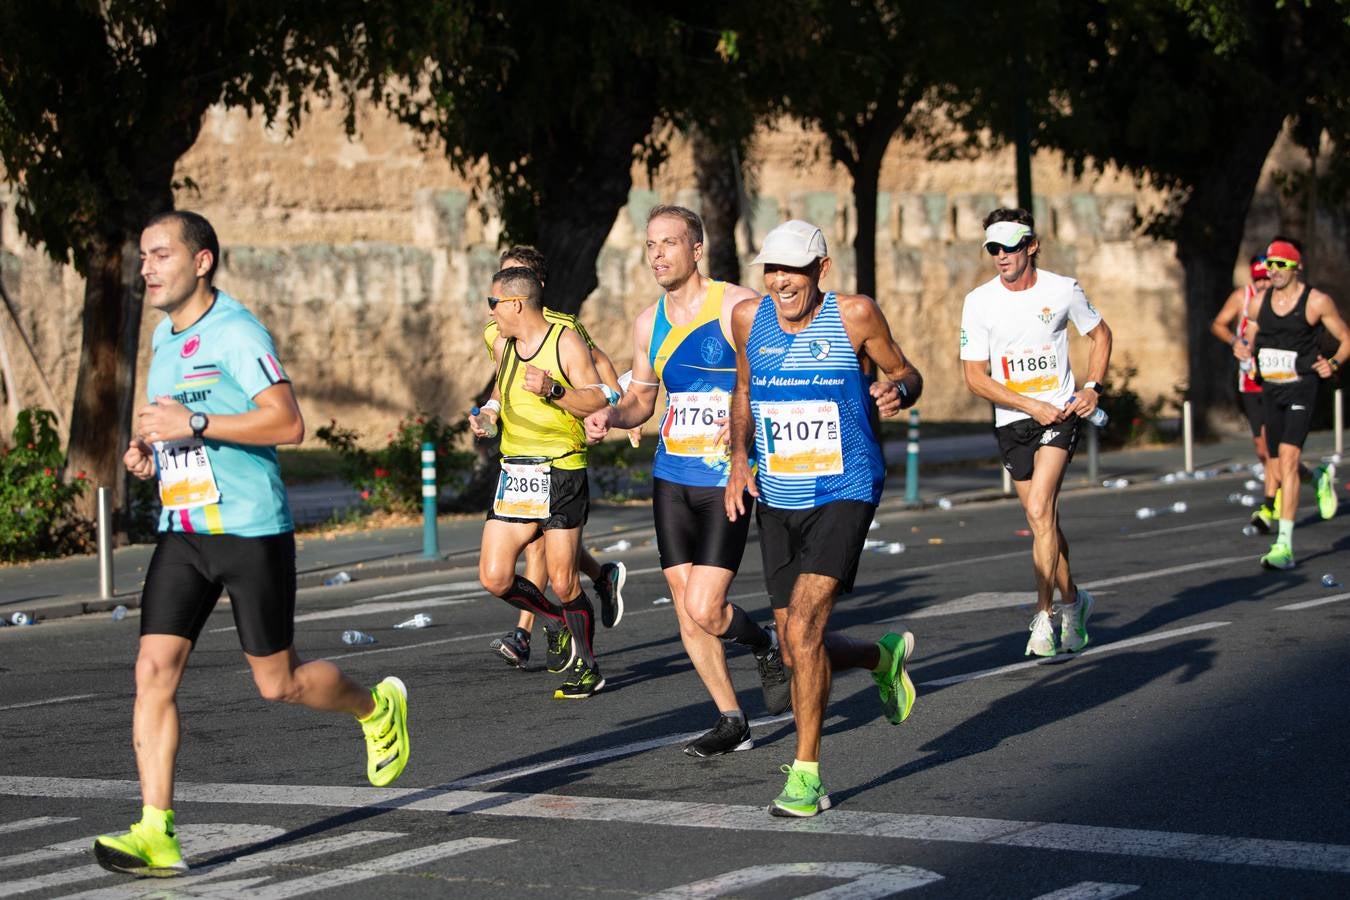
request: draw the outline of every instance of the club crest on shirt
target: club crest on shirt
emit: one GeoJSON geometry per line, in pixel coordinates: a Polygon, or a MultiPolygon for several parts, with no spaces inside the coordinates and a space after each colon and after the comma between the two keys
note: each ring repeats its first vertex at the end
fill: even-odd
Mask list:
{"type": "Polygon", "coordinates": [[[1050,324],[1053,317],[1052,310],[1048,307],[1043,307],[1041,312],[1037,317],[1045,324],[1050,324]]]}
{"type": "Polygon", "coordinates": [[[181,349],[180,356],[185,359],[193,356],[199,350],[201,343],[201,339],[199,335],[193,335],[186,340],[181,349]]]}
{"type": "Polygon", "coordinates": [[[700,346],[700,350],[703,361],[708,365],[715,365],[722,361],[724,354],[724,346],[720,341],[713,337],[707,337],[702,342],[700,346]]]}
{"type": "Polygon", "coordinates": [[[811,340],[809,345],[809,349],[812,356],[817,360],[823,360],[827,358],[831,349],[831,344],[829,340],[821,339],[811,340]]]}

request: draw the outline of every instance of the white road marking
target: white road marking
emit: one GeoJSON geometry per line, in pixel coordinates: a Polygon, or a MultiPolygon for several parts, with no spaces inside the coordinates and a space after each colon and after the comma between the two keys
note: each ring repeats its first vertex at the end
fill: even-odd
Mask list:
{"type": "MultiPolygon", "coordinates": [[[[370,602],[307,613],[294,616],[293,621],[297,623],[380,614],[417,609],[461,605],[475,602],[476,598],[462,598],[438,597],[403,601],[394,603],[370,602]]],[[[209,629],[210,633],[230,632],[235,631],[235,625],[209,629]]]]}
{"type": "Polygon", "coordinates": [[[1084,881],[1056,891],[1041,895],[1033,900],[1109,900],[1132,893],[1140,889],[1139,885],[1084,881]]]}
{"type": "Polygon", "coordinates": [[[0,868],[4,868],[40,864],[63,856],[67,856],[85,851],[89,848],[92,838],[61,842],[37,849],[7,856],[0,858],[0,868]]]}
{"type": "MultiPolygon", "coordinates": [[[[180,834],[184,857],[216,853],[268,840],[284,833],[283,829],[273,826],[238,824],[203,824],[180,834]]],[[[96,863],[19,880],[0,883],[0,898],[102,877],[110,874],[96,863]]],[[[60,846],[78,845],[74,852],[89,853],[96,836],[90,836],[77,842],[68,842],[60,846]]]]}
{"type": "Polygon", "coordinates": [[[1292,611],[1306,609],[1342,601],[1350,598],[1350,593],[1341,593],[1312,600],[1299,602],[1278,607],[1275,608],[1281,611],[1292,611]]]}
{"type": "Polygon", "coordinates": [[[1229,525],[1236,526],[1243,521],[1230,518],[1224,519],[1194,523],[1149,531],[1132,533],[1125,536],[1126,539],[1134,539],[1152,537],[1165,534],[1202,529],[1209,529],[1216,526],[1229,525]]]}
{"type": "Polygon", "coordinates": [[[49,825],[76,821],[76,817],[64,817],[42,816],[5,823],[0,823],[0,834],[10,833],[42,827],[49,825]]]}
{"type": "Polygon", "coordinates": [[[806,895],[794,895],[800,900],[877,900],[942,880],[943,876],[918,867],[861,862],[801,862],[752,866],[648,895],[641,900],[701,900],[726,896],[782,878],[848,879],[847,883],[806,895]]]}
{"type": "Polygon", "coordinates": [[[40,706],[76,701],[95,697],[100,695],[91,693],[87,694],[72,695],[0,706],[0,711],[28,708],[40,706]]]}
{"type": "MultiPolygon", "coordinates": [[[[212,889],[217,892],[221,886],[218,879],[232,879],[269,866],[317,856],[403,836],[400,832],[355,831],[298,843],[284,843],[272,849],[244,855],[231,861],[205,866],[192,866],[186,876],[176,877],[164,886],[173,888],[169,892],[176,896],[190,895],[190,889],[208,880],[213,880],[212,889]]],[[[127,900],[166,893],[152,881],[138,880],[67,896],[61,900],[127,900]]],[[[194,830],[190,827],[184,837],[194,830]]]]}
{"type": "Polygon", "coordinates": [[[366,602],[372,602],[446,591],[457,593],[482,591],[481,585],[477,580],[445,583],[382,594],[366,598],[366,602]]]}
{"type": "MultiPolygon", "coordinates": [[[[1167,631],[1147,634],[1102,645],[1091,646],[1087,649],[1068,657],[1069,659],[1118,650],[1229,625],[1229,622],[1209,622],[1167,631]]],[[[1038,666],[1057,664],[1045,658],[1035,658],[1026,661],[980,671],[947,677],[921,683],[920,686],[931,687],[941,687],[1008,673],[1038,666]]]]}
{"type": "MultiPolygon", "coordinates": [[[[1035,592],[978,592],[952,600],[924,607],[900,617],[897,621],[908,619],[926,618],[1016,606],[1035,601],[1035,592]]],[[[1158,570],[1151,570],[1088,582],[1083,582],[1078,586],[1090,590],[1155,578],[1166,577],[1193,571],[1229,565],[1241,562],[1250,562],[1249,556],[1212,559],[1158,570]]],[[[918,570],[910,569],[906,573],[918,570]]]]}
{"type": "MultiPolygon", "coordinates": [[[[1080,854],[1104,854],[1140,858],[1169,859],[1233,865],[1254,865],[1314,872],[1350,874],[1350,846],[1333,844],[1013,820],[836,809],[809,822],[811,833],[886,840],[926,840],[1058,850],[1080,854]]],[[[579,821],[792,834],[802,834],[802,822],[768,816],[762,805],[744,806],[700,802],[447,790],[439,788],[384,788],[311,785],[258,785],[227,783],[180,783],[177,788],[178,805],[201,803],[359,809],[377,809],[561,821],[579,821]]],[[[82,799],[135,794],[137,782],[44,777],[0,776],[0,794],[82,799]]]]}

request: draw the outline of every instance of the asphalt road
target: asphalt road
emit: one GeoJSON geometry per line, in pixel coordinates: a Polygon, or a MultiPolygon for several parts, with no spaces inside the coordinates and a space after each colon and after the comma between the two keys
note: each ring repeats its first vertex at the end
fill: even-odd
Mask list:
{"type": "MultiPolygon", "coordinates": [[[[865,553],[857,591],[839,603],[833,622],[856,637],[907,627],[918,639],[912,672],[920,693],[912,718],[899,728],[885,723],[867,673],[839,673],[827,717],[821,774],[836,807],[812,820],[777,820],[765,812],[794,753],[790,718],[765,719],[752,657],[731,650],[732,673],[754,724],[755,749],[708,761],[683,756],[681,743],[712,725],[715,714],[683,654],[652,544],[640,542],[621,555],[630,569],[623,623],[596,638],[608,688],[585,703],[552,700],[555,675],[510,670],[485,651],[515,613],[477,588],[471,568],[301,591],[297,642],[303,655],[331,658],[364,682],[397,673],[409,685],[413,762],[393,789],[367,786],[359,728],[343,718],[259,701],[236,645],[227,605],[212,616],[179,695],[185,730],[178,770],[178,820],[193,874],[170,882],[143,882],[102,872],[87,851],[92,835],[125,828],[139,813],[129,733],[137,620],[89,616],[1,630],[0,897],[293,897],[315,894],[336,897],[950,897],[1343,897],[1350,889],[1346,697],[1350,690],[1350,587],[1323,587],[1323,572],[1350,582],[1347,521],[1305,519],[1295,534],[1296,571],[1265,574],[1255,562],[1269,540],[1242,536],[1246,511],[1225,501],[1231,481],[1074,493],[1061,504],[1078,580],[1096,594],[1089,652],[1041,663],[1022,657],[1031,611],[1030,541],[1016,503],[997,502],[915,513],[883,504],[873,538],[906,544],[902,554],[865,553]],[[1179,500],[1189,510],[1138,521],[1133,510],[1179,500]],[[377,645],[349,649],[338,636],[352,626],[376,635],[377,645]],[[431,628],[397,631],[391,626],[421,610],[433,616],[431,628]]],[[[766,618],[756,544],[731,592],[754,615],[766,618]]]]}

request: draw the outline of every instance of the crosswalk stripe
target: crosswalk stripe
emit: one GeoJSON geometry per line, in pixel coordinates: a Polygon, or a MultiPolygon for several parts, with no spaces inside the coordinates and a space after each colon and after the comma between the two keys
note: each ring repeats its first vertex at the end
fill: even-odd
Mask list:
{"type": "MultiPolygon", "coordinates": [[[[1334,844],[1014,820],[837,809],[811,820],[810,832],[862,839],[938,841],[1144,858],[1181,860],[1230,865],[1251,865],[1315,872],[1350,874],[1350,846],[1334,844]]],[[[383,809],[410,812],[607,823],[639,827],[662,826],[789,834],[800,833],[801,822],[767,816],[764,807],[678,801],[451,790],[440,788],[390,788],[214,783],[182,783],[177,787],[178,807],[200,803],[354,809],[383,809]]],[[[29,776],[0,776],[0,794],[80,799],[136,789],[135,782],[29,776]]]]}
{"type": "Polygon", "coordinates": [[[64,817],[42,816],[5,823],[0,823],[0,834],[9,833],[32,829],[54,824],[59,824],[78,820],[73,817],[64,817]]]}
{"type": "Polygon", "coordinates": [[[1109,900],[1132,893],[1140,889],[1140,885],[1085,881],[1039,896],[1033,900],[1109,900]]]}

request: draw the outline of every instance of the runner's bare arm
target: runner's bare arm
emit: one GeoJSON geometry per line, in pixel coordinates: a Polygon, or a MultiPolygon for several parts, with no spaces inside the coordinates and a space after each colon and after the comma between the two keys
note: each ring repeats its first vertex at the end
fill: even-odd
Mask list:
{"type": "Polygon", "coordinates": [[[1246,292],[1244,288],[1238,288],[1231,293],[1212,322],[1210,328],[1211,333],[1220,340],[1236,349],[1237,336],[1232,329],[1232,324],[1238,319],[1246,292]]]}
{"type": "MultiPolygon", "coordinates": [[[[208,415],[209,422],[203,436],[211,441],[256,446],[271,446],[300,443],[304,437],[304,422],[290,382],[280,382],[265,389],[253,398],[256,408],[239,414],[208,415]]],[[[188,421],[192,411],[171,397],[162,396],[141,408],[137,415],[136,432],[140,439],[147,442],[185,439],[193,436],[188,421]]]]}
{"type": "Polygon", "coordinates": [[[1022,395],[997,382],[989,375],[989,360],[962,360],[964,379],[969,390],[974,394],[995,404],[1027,413],[1040,424],[1047,425],[1060,421],[1067,415],[1066,411],[1046,402],[1022,395]]]}
{"type": "Polygon", "coordinates": [[[1350,329],[1340,315],[1334,301],[1322,291],[1314,290],[1309,298],[1308,306],[1310,313],[1316,313],[1320,322],[1329,334],[1338,341],[1338,348],[1329,359],[1319,356],[1313,368],[1321,378],[1330,378],[1350,357],[1350,329]]]}
{"type": "MultiPolygon", "coordinates": [[[[1099,384],[1104,381],[1108,368],[1113,341],[1112,332],[1103,318],[1086,335],[1091,344],[1087,377],[1084,382],[1091,381],[1099,384]]],[[[1076,390],[1073,398],[1066,407],[1066,411],[1084,417],[1090,415],[1097,407],[1101,393],[1085,387],[1080,383],[1076,390]]]]}
{"type": "Polygon", "coordinates": [[[655,410],[659,381],[651,365],[649,349],[656,308],[654,304],[642,312],[633,325],[633,373],[629,388],[616,406],[601,410],[587,417],[588,440],[596,441],[602,439],[611,427],[626,429],[639,427],[649,419],[655,410]]]}
{"type": "Polygon", "coordinates": [[[754,438],[754,425],[752,420],[750,402],[750,368],[745,346],[760,301],[756,298],[739,303],[732,314],[732,338],[736,348],[737,378],[730,404],[730,467],[727,484],[724,490],[724,502],[728,519],[733,522],[746,513],[743,495],[747,491],[757,498],[758,491],[749,467],[749,448],[754,438]]]}
{"type": "Polygon", "coordinates": [[[922,394],[923,382],[921,374],[906,358],[893,336],[885,316],[871,297],[856,295],[837,295],[837,300],[849,339],[858,355],[870,359],[882,377],[868,387],[881,415],[887,418],[896,415],[900,410],[914,405],[922,394]]]}

